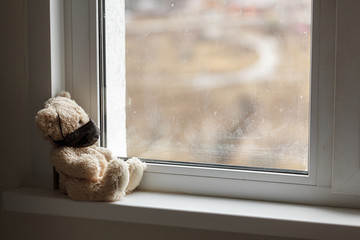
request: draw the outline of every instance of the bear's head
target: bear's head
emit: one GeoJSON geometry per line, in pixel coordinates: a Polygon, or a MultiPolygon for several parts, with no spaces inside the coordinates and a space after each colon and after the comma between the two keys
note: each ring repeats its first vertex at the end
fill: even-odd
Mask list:
{"type": "Polygon", "coordinates": [[[68,92],[62,92],[59,96],[52,98],[45,102],[44,108],[38,112],[35,121],[43,136],[49,140],[56,146],[85,147],[95,144],[99,137],[99,130],[83,109],[73,100],[68,92]]]}

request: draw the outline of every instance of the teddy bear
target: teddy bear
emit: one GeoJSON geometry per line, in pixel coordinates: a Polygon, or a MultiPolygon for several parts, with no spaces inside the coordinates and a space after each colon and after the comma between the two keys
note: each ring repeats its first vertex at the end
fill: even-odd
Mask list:
{"type": "Polygon", "coordinates": [[[51,161],[59,175],[59,189],[70,198],[75,200],[92,201],[118,201],[126,195],[130,193],[139,185],[146,167],[145,163],[134,157],[125,161],[113,156],[109,149],[101,147],[96,144],[99,137],[100,131],[84,110],[73,100],[68,92],[63,92],[58,96],[51,98],[45,102],[44,108],[39,111],[34,119],[43,136],[52,144],[51,157],[51,161]]]}

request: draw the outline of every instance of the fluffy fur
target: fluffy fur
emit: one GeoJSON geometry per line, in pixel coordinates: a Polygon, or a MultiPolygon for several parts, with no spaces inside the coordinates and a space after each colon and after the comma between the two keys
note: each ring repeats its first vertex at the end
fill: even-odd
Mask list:
{"type": "Polygon", "coordinates": [[[79,128],[88,122],[89,118],[85,111],[71,98],[69,93],[64,92],[59,96],[52,98],[45,102],[44,108],[38,112],[35,121],[42,134],[53,146],[51,153],[51,160],[56,170],[59,174],[59,184],[60,190],[74,200],[95,201],[115,201],[119,200],[128,193],[132,192],[139,184],[142,178],[146,165],[137,158],[132,158],[125,162],[113,156],[110,150],[94,145],[78,148],[59,146],[54,143],[54,140],[62,140],[63,137],[79,128]],[[59,115],[61,118],[63,136],[59,126],[59,115]]]}

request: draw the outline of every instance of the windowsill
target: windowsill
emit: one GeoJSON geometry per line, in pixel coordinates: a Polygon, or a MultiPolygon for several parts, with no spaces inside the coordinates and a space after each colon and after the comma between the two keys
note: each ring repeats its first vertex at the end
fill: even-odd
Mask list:
{"type": "Polygon", "coordinates": [[[26,213],[30,213],[83,218],[159,225],[223,231],[274,236],[320,239],[340,239],[346,235],[348,240],[360,235],[360,210],[289,204],[236,199],[232,199],[198,196],[164,193],[145,192],[139,191],[127,196],[121,201],[112,203],[96,202],[81,202],[71,200],[59,192],[32,188],[20,188],[2,193],[2,210],[26,213]]]}

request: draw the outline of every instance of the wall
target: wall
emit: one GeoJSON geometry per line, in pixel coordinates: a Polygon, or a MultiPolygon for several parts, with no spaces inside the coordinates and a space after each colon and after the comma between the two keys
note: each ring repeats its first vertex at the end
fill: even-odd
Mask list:
{"type": "Polygon", "coordinates": [[[0,2],[0,7],[3,11],[0,15],[1,36],[0,41],[1,50],[0,59],[1,69],[0,74],[0,101],[2,114],[0,119],[2,128],[1,151],[2,156],[1,158],[2,166],[0,169],[0,191],[18,186],[29,178],[30,159],[29,156],[29,133],[25,119],[27,119],[27,109],[26,105],[27,99],[27,44],[26,21],[26,1],[22,0],[12,1],[8,0],[0,2]]]}
{"type": "Polygon", "coordinates": [[[224,232],[208,231],[169,227],[156,226],[115,222],[100,221],[60,217],[53,217],[40,215],[5,213],[6,222],[7,227],[1,230],[0,238],[4,240],[11,239],[37,239],[35,240],[78,239],[129,239],[140,240],[138,239],[177,240],[183,239],[188,240],[197,240],[204,239],[208,240],[219,239],[223,240],[230,239],[253,240],[282,240],[282,238],[269,237],[230,233],[224,232]],[[1,237],[6,236],[5,239],[1,237]]]}

